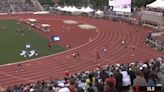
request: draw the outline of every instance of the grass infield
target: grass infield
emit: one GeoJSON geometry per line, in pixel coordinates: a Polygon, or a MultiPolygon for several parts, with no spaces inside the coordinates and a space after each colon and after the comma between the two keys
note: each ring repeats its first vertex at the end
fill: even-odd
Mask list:
{"type": "Polygon", "coordinates": [[[48,51],[48,42],[49,40],[36,32],[37,31],[31,31],[29,32],[28,28],[26,26],[22,25],[16,23],[16,20],[0,20],[0,64],[6,64],[10,63],[17,62],[30,59],[36,58],[52,54],[57,53],[65,50],[57,44],[53,46],[53,50],[48,51]],[[30,57],[26,57],[20,56],[21,51],[24,50],[25,50],[25,45],[27,44],[31,44],[31,49],[35,49],[38,54],[38,56],[30,57]],[[24,35],[21,33],[17,34],[16,29],[17,28],[24,28],[24,35]]]}

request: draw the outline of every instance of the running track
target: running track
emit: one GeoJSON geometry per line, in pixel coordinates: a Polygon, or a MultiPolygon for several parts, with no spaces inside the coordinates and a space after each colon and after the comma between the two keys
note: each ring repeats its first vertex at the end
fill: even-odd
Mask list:
{"type": "MultiPolygon", "coordinates": [[[[73,39],[69,38],[65,41],[61,42],[61,45],[65,46],[64,45],[69,42],[73,47],[72,49],[67,50],[64,52],[54,55],[47,56],[45,57],[27,61],[24,61],[23,66],[23,72],[15,73],[16,68],[16,64],[12,64],[2,65],[0,67],[0,86],[4,87],[11,86],[17,84],[23,83],[23,84],[27,83],[31,83],[35,82],[39,80],[44,80],[59,79],[63,77],[66,70],[67,70],[72,74],[88,70],[92,70],[96,68],[98,63],[99,64],[104,65],[108,64],[125,63],[146,60],[155,57],[159,56],[163,56],[164,54],[163,52],[159,52],[153,49],[147,47],[143,42],[143,40],[148,32],[153,30],[146,28],[144,28],[128,24],[118,23],[120,22],[115,22],[107,20],[94,19],[82,17],[63,16],[53,15],[48,15],[40,16],[34,15],[28,14],[30,15],[19,15],[19,18],[36,18],[42,23],[57,24],[55,20],[59,20],[68,19],[75,20],[81,23],[86,23],[95,25],[99,29],[98,33],[93,30],[89,30],[93,32],[88,33],[83,30],[77,31],[79,29],[74,27],[76,29],[76,32],[68,32],[64,33],[63,38],[67,38],[68,34],[73,36],[75,38],[73,39]],[[95,61],[96,55],[94,51],[94,49],[100,49],[104,45],[110,49],[110,50],[107,55],[104,56],[103,57],[101,53],[101,59],[97,61],[95,61]],[[124,49],[121,45],[121,44],[122,39],[123,40],[127,41],[129,46],[133,45],[137,47],[135,51],[132,51],[131,48],[124,49]],[[81,56],[79,60],[75,62],[71,57],[71,53],[78,51],[79,51],[81,56]],[[92,37],[92,42],[88,41],[89,37],[92,37]],[[131,56],[131,52],[135,54],[135,56],[131,56]],[[138,32],[135,31],[137,30],[138,32]]],[[[18,16],[0,16],[1,19],[7,18],[18,18],[18,16]]],[[[47,33],[47,34],[40,32],[38,33],[40,33],[47,37],[51,37],[51,33],[47,33]]],[[[50,29],[54,29],[53,25],[50,29]]],[[[60,24],[60,26],[62,25],[64,24],[60,24]]],[[[57,29],[55,28],[55,30],[59,30],[57,29]]],[[[60,32],[57,33],[60,34],[60,32]]]]}

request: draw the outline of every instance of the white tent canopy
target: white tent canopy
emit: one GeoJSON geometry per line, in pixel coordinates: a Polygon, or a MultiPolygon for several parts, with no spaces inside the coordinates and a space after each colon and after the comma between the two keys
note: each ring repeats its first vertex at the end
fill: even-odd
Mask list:
{"type": "Polygon", "coordinates": [[[79,9],[74,6],[73,6],[70,12],[80,12],[80,9],[79,9]]]}
{"type": "Polygon", "coordinates": [[[88,6],[85,11],[87,13],[93,12],[94,10],[88,6]]]}
{"type": "Polygon", "coordinates": [[[65,6],[59,10],[63,11],[67,11],[68,7],[69,6],[65,6]]]}
{"type": "Polygon", "coordinates": [[[80,12],[89,13],[94,11],[94,9],[93,9],[88,6],[87,8],[83,7],[80,9],[79,9],[74,6],[73,7],[71,6],[65,6],[62,8],[59,6],[56,8],[62,11],[70,12],[74,13],[72,12],[80,12]]]}
{"type": "Polygon", "coordinates": [[[80,11],[85,13],[89,13],[94,11],[94,9],[93,9],[88,6],[87,8],[83,7],[80,9],[79,8],[80,11]]]}
{"type": "Polygon", "coordinates": [[[86,8],[85,7],[81,7],[83,8],[79,9],[81,12],[85,12],[86,8]]]}
{"type": "Polygon", "coordinates": [[[154,8],[159,8],[164,9],[164,0],[157,0],[152,3],[145,6],[147,7],[154,8]]]}
{"type": "Polygon", "coordinates": [[[42,24],[42,27],[50,27],[50,25],[48,24],[42,24]]]}
{"type": "Polygon", "coordinates": [[[70,12],[72,8],[71,6],[67,6],[63,8],[62,11],[70,12]]]}
{"type": "Polygon", "coordinates": [[[63,7],[58,6],[57,9],[59,10],[63,7]]]}
{"type": "Polygon", "coordinates": [[[95,12],[95,13],[99,15],[99,14],[103,14],[104,12],[99,10],[95,12]]]}
{"type": "Polygon", "coordinates": [[[30,18],[27,20],[31,22],[36,22],[38,20],[30,18]]]}

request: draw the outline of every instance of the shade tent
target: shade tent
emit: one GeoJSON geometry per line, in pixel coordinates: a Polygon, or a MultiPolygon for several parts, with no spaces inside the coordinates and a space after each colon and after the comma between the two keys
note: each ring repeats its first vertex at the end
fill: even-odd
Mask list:
{"type": "Polygon", "coordinates": [[[73,7],[72,6],[68,6],[67,11],[70,12],[71,12],[73,7]]]}
{"type": "Polygon", "coordinates": [[[59,10],[63,11],[70,12],[71,12],[72,8],[71,6],[65,6],[59,10]]]}
{"type": "Polygon", "coordinates": [[[89,13],[94,11],[95,10],[89,7],[85,8],[86,7],[81,7],[83,8],[79,9],[74,6],[73,7],[71,6],[64,6],[62,9],[60,6],[56,8],[60,10],[60,11],[73,12],[80,12],[89,13]]]}
{"type": "Polygon", "coordinates": [[[95,12],[95,13],[99,15],[100,14],[104,14],[104,12],[99,10],[95,12]]]}
{"type": "Polygon", "coordinates": [[[41,25],[42,29],[40,29],[44,32],[49,32],[51,30],[49,29],[50,25],[48,24],[43,24],[41,25]]]}
{"type": "Polygon", "coordinates": [[[79,9],[74,6],[72,7],[70,12],[80,12],[80,9],[79,9]]]}
{"type": "Polygon", "coordinates": [[[164,9],[164,0],[158,0],[154,1],[154,2],[147,5],[146,6],[146,7],[155,8],[159,8],[164,9]]]}
{"type": "Polygon", "coordinates": [[[84,8],[83,6],[80,10],[79,8],[80,12],[85,12],[86,10],[85,6],[84,8]]]}
{"type": "Polygon", "coordinates": [[[87,13],[93,12],[95,10],[91,9],[93,8],[87,7],[84,12],[87,13]]]}
{"type": "Polygon", "coordinates": [[[50,25],[48,24],[42,24],[42,27],[50,27],[50,25]]]}
{"type": "Polygon", "coordinates": [[[57,8],[58,10],[62,9],[62,7],[58,6],[57,8]]]}
{"type": "Polygon", "coordinates": [[[28,21],[33,23],[34,22],[38,21],[35,19],[29,18],[28,21]]]}
{"type": "Polygon", "coordinates": [[[94,9],[93,9],[88,6],[87,8],[83,7],[80,9],[79,10],[80,12],[89,13],[94,11],[94,9]]]}
{"type": "Polygon", "coordinates": [[[68,7],[69,6],[65,6],[59,10],[63,11],[67,11],[68,7]]]}

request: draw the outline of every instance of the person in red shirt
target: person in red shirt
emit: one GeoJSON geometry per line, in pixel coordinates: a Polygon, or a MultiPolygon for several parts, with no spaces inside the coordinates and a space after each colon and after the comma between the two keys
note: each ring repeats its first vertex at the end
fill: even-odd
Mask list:
{"type": "Polygon", "coordinates": [[[48,46],[48,50],[52,50],[53,44],[53,42],[51,41],[49,41],[48,46]]]}

